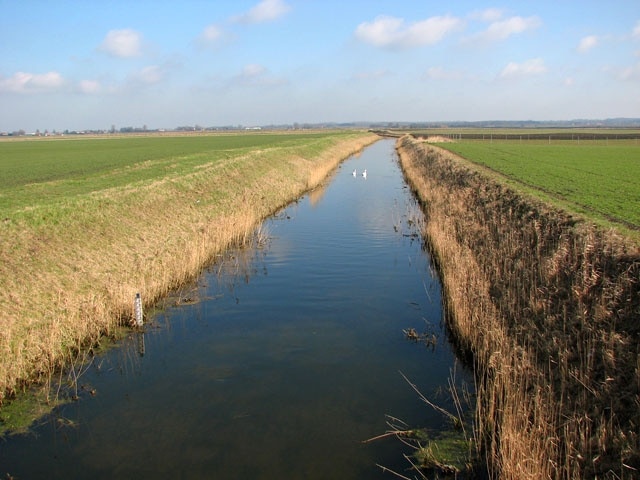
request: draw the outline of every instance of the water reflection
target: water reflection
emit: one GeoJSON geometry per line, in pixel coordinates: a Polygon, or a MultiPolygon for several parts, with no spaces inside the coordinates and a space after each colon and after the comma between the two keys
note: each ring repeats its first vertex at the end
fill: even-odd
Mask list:
{"type": "Polygon", "coordinates": [[[308,197],[310,205],[314,207],[320,203],[325,194],[330,180],[334,177],[335,173],[334,171],[326,181],[322,183],[308,193],[308,197]]]}
{"type": "Polygon", "coordinates": [[[138,353],[140,357],[143,357],[145,353],[145,348],[144,333],[142,332],[137,332],[136,335],[137,343],[137,347],[138,353]]]}
{"type": "Polygon", "coordinates": [[[154,316],[141,335],[132,334],[120,348],[96,360],[81,381],[97,392],[93,397],[80,391],[80,400],[57,411],[69,424],[52,419],[35,429],[35,435],[11,438],[0,447],[0,467],[17,477],[126,478],[367,478],[388,478],[376,464],[381,464],[402,472],[408,466],[403,458],[404,446],[394,440],[364,444],[364,440],[385,432],[387,413],[412,425],[441,429],[448,426],[446,419],[424,406],[398,372],[402,371],[426,395],[451,408],[448,397],[442,395],[455,359],[444,335],[439,284],[417,233],[422,216],[404,184],[395,158],[392,141],[381,141],[344,163],[322,190],[289,205],[262,225],[268,239],[259,248],[228,252],[195,282],[166,300],[166,308],[154,316]],[[406,340],[404,329],[431,332],[437,340],[430,347],[406,340]],[[367,168],[367,179],[351,173],[367,168]]]}

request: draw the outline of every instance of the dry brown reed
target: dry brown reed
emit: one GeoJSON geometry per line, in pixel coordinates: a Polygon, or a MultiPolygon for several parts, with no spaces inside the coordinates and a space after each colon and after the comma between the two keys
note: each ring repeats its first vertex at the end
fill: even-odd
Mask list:
{"type": "Polygon", "coordinates": [[[190,280],[220,252],[231,244],[245,242],[262,219],[306,191],[318,185],[339,162],[380,137],[363,132],[354,132],[350,135],[342,134],[319,146],[314,154],[306,157],[293,147],[272,148],[205,164],[186,176],[168,176],[153,183],[103,190],[68,205],[64,213],[38,212],[44,221],[37,225],[15,219],[4,219],[0,239],[0,322],[0,401],[21,387],[34,381],[47,381],[72,353],[94,345],[120,325],[129,324],[133,316],[133,299],[139,291],[146,305],[152,304],[171,290],[190,280]]]}
{"type": "Polygon", "coordinates": [[[461,346],[472,354],[476,370],[478,398],[476,420],[477,441],[482,449],[492,478],[511,479],[541,478],[558,479],[600,478],[623,479],[640,478],[640,369],[640,250],[632,240],[599,228],[510,189],[486,172],[442,149],[406,136],[397,142],[405,175],[423,202],[427,218],[425,233],[443,279],[450,326],[461,346]]]}

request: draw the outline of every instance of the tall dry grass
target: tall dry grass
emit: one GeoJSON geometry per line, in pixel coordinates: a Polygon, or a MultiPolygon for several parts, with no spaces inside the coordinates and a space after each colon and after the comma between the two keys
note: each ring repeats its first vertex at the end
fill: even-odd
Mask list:
{"type": "Polygon", "coordinates": [[[244,242],[263,218],[318,184],[344,159],[380,138],[372,134],[354,132],[350,135],[337,135],[305,156],[300,146],[260,150],[203,165],[188,175],[160,177],[156,182],[104,190],[55,207],[55,211],[36,205],[20,217],[0,219],[0,277],[2,281],[0,292],[0,400],[30,382],[49,379],[71,354],[97,343],[117,326],[129,323],[133,316],[133,299],[139,291],[147,306],[196,275],[221,251],[231,244],[244,242]]]}
{"type": "Polygon", "coordinates": [[[427,217],[425,233],[442,275],[451,327],[461,345],[473,354],[476,370],[478,396],[476,426],[478,440],[493,478],[513,479],[534,478],[567,479],[592,478],[630,479],[640,477],[640,251],[637,244],[610,231],[604,231],[509,189],[479,169],[445,151],[407,136],[397,142],[405,174],[423,202],[427,217]]]}

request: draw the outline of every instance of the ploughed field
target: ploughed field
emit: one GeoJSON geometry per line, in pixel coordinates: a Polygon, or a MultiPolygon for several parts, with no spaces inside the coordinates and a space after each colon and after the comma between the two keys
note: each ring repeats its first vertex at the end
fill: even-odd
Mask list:
{"type": "Polygon", "coordinates": [[[529,191],[571,211],[584,214],[599,220],[623,226],[632,230],[640,230],[640,144],[635,140],[555,140],[550,141],[504,140],[489,139],[488,134],[485,140],[464,140],[438,144],[470,161],[495,171],[529,191]]]}

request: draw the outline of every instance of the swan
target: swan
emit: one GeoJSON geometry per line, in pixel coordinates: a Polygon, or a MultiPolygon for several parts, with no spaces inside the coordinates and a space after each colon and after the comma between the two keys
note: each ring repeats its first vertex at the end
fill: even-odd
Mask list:
{"type": "Polygon", "coordinates": [[[366,169],[362,172],[362,175],[365,179],[367,176],[367,171],[366,169]]]}
{"type": "Polygon", "coordinates": [[[352,174],[353,174],[354,177],[358,176],[357,175],[357,171],[358,170],[354,169],[352,174]]]}

